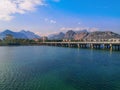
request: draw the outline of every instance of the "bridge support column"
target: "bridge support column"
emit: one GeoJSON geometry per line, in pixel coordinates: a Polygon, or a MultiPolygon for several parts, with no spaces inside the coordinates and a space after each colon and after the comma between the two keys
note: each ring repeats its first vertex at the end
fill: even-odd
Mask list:
{"type": "Polygon", "coordinates": [[[91,46],[88,44],[86,44],[86,47],[89,48],[91,46]]]}
{"type": "Polygon", "coordinates": [[[90,44],[91,49],[93,49],[94,45],[92,44],[90,44]]]}
{"type": "Polygon", "coordinates": [[[71,47],[70,43],[68,43],[68,47],[71,47]]]}
{"type": "Polygon", "coordinates": [[[105,49],[105,44],[102,44],[102,49],[105,49]]]}
{"type": "Polygon", "coordinates": [[[80,48],[82,48],[82,44],[80,44],[80,48]]]}
{"type": "Polygon", "coordinates": [[[113,50],[113,46],[114,45],[110,44],[110,50],[113,50]]]}
{"type": "Polygon", "coordinates": [[[77,47],[80,48],[80,44],[77,44],[77,47]]]}

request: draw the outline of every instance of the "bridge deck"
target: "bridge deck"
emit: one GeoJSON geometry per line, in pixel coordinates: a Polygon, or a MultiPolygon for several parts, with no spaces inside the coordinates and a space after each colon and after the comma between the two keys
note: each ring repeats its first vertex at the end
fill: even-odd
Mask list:
{"type": "Polygon", "coordinates": [[[120,42],[42,42],[45,44],[120,44],[120,42]]]}
{"type": "Polygon", "coordinates": [[[120,42],[43,42],[42,44],[44,45],[57,46],[69,47],[73,47],[84,48],[89,48],[102,49],[116,50],[120,51],[120,42]]]}

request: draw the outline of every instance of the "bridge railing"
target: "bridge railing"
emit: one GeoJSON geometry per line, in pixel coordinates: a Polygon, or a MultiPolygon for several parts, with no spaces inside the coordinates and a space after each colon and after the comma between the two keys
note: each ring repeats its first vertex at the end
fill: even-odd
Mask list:
{"type": "Polygon", "coordinates": [[[96,41],[92,42],[85,41],[83,42],[43,42],[46,43],[57,43],[55,44],[59,43],[64,44],[68,43],[75,44],[79,43],[84,44],[120,44],[120,42],[116,41],[118,42],[94,42],[96,41]]]}

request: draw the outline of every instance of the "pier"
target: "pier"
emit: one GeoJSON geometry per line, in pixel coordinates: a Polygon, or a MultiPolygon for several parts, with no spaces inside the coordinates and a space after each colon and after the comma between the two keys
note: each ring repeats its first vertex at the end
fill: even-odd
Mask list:
{"type": "Polygon", "coordinates": [[[99,41],[96,42],[92,41],[94,42],[89,42],[85,41],[87,42],[83,41],[84,42],[44,42],[41,44],[51,46],[65,47],[70,47],[83,48],[97,49],[105,49],[103,50],[107,49],[105,50],[111,50],[120,51],[120,41],[108,42],[104,41],[106,42],[97,42],[99,41]]]}

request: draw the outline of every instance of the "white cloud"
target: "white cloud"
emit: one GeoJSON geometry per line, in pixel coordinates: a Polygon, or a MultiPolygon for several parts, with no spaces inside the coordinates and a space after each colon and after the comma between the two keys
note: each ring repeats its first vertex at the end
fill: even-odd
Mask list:
{"type": "Polygon", "coordinates": [[[34,33],[40,36],[42,36],[42,33],[38,32],[36,32],[34,33]]]}
{"type": "Polygon", "coordinates": [[[94,27],[92,28],[90,28],[89,31],[94,32],[95,31],[99,31],[101,29],[94,27]]]}
{"type": "Polygon", "coordinates": [[[19,14],[23,14],[29,11],[34,11],[35,10],[37,5],[44,5],[43,2],[43,0],[0,0],[0,20],[3,20],[7,21],[12,19],[13,17],[14,19],[14,14],[19,13],[19,14]]]}
{"type": "Polygon", "coordinates": [[[68,28],[64,27],[59,30],[64,31],[72,30],[77,31],[84,30],[84,29],[88,30],[88,27],[73,27],[75,28],[71,27],[66,27],[68,28]]]}
{"type": "Polygon", "coordinates": [[[51,19],[45,18],[44,21],[49,23],[52,24],[56,24],[58,22],[56,21],[51,19]]]}
{"type": "Polygon", "coordinates": [[[56,32],[48,32],[44,33],[36,32],[34,33],[40,36],[47,36],[55,34],[58,34],[57,30],[56,32]]]}
{"type": "Polygon", "coordinates": [[[99,31],[99,28],[93,27],[92,28],[88,27],[73,27],[75,28],[71,27],[70,28],[68,27],[64,27],[60,28],[60,31],[67,32],[65,31],[72,30],[77,31],[86,30],[91,32],[95,31],[99,31]]]}
{"type": "Polygon", "coordinates": [[[55,24],[58,23],[54,20],[50,20],[50,21],[51,24],[55,24]]]}

